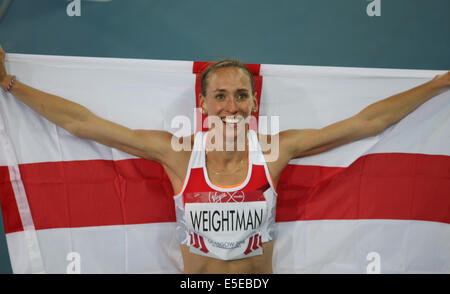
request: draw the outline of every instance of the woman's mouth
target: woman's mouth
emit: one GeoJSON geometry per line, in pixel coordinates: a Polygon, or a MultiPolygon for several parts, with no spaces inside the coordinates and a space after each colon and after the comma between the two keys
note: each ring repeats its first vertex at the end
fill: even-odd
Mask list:
{"type": "Polygon", "coordinates": [[[238,124],[241,120],[242,122],[243,117],[241,116],[235,117],[231,116],[227,116],[222,118],[221,118],[224,123],[227,124],[238,124]]]}

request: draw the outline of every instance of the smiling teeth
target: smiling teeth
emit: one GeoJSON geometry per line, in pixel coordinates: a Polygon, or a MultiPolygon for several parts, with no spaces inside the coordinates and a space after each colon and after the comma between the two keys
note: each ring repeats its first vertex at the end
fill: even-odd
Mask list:
{"type": "Polygon", "coordinates": [[[240,118],[226,117],[222,119],[224,120],[223,121],[228,124],[235,124],[239,122],[240,120],[240,118]]]}

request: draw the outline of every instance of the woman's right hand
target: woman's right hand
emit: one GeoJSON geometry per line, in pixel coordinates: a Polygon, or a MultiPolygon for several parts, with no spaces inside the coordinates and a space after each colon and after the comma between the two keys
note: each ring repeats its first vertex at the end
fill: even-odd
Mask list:
{"type": "Polygon", "coordinates": [[[5,87],[4,83],[6,82],[7,78],[7,74],[5,64],[5,58],[6,54],[1,45],[0,46],[0,87],[1,85],[4,89],[5,87]]]}

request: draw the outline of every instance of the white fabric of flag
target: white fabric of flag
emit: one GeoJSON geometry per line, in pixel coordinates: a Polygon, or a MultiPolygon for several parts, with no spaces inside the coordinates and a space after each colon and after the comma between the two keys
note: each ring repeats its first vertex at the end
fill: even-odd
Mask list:
{"type": "MultiPolygon", "coordinates": [[[[446,91],[430,100],[399,122],[378,135],[354,142],[324,153],[291,161],[279,188],[287,191],[280,194],[273,261],[274,273],[450,273],[450,92],[446,91]],[[299,192],[304,199],[294,199],[299,192]]],[[[165,215],[171,200],[167,181],[161,169],[144,170],[148,163],[133,156],[97,143],[77,138],[46,120],[10,94],[1,91],[0,98],[0,199],[9,253],[14,273],[66,273],[71,265],[73,252],[79,256],[80,273],[182,273],[183,264],[175,234],[175,219],[165,215]],[[149,196],[154,205],[142,204],[149,196]],[[156,191],[149,195],[141,191],[156,191]]],[[[8,71],[30,86],[81,104],[99,116],[134,129],[155,129],[185,135],[195,132],[195,95],[196,77],[192,70],[194,62],[174,61],[8,54],[6,61],[8,71]],[[190,123],[182,129],[172,122],[176,116],[185,116],[190,123]]],[[[259,73],[263,78],[259,116],[269,116],[269,123],[260,118],[259,130],[265,133],[277,132],[270,125],[270,116],[279,118],[279,130],[319,128],[354,115],[370,104],[426,82],[441,71],[417,70],[271,65],[262,64],[259,73]]]]}

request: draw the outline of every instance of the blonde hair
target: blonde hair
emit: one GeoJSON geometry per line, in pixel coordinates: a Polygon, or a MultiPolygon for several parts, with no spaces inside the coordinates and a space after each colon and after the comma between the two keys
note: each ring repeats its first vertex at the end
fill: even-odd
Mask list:
{"type": "Polygon", "coordinates": [[[201,78],[201,91],[204,96],[206,96],[207,80],[210,75],[220,68],[233,67],[239,68],[244,70],[248,76],[250,80],[252,93],[255,93],[254,86],[254,80],[252,72],[248,69],[246,65],[237,60],[231,59],[222,59],[210,65],[207,69],[203,71],[201,78]]]}

